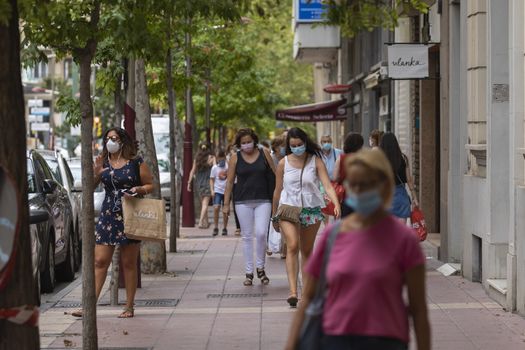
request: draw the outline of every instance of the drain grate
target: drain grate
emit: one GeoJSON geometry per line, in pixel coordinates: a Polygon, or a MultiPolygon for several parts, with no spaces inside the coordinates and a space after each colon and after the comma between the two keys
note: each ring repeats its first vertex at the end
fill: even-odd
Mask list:
{"type": "Polygon", "coordinates": [[[207,252],[207,250],[205,249],[201,250],[178,250],[176,253],[176,254],[185,255],[202,254],[207,252]]]}
{"type": "Polygon", "coordinates": [[[242,298],[256,298],[263,297],[267,296],[267,293],[218,293],[216,294],[209,294],[208,293],[207,298],[242,298]]]}
{"type": "MultiPolygon", "coordinates": [[[[180,300],[178,299],[148,299],[142,300],[138,299],[140,300],[135,300],[135,306],[146,307],[176,307],[180,300]]],[[[81,307],[81,303],[76,301],[59,301],[53,306],[56,308],[76,308],[81,307]]],[[[102,306],[110,306],[109,302],[102,302],[97,305],[102,306]]],[[[118,305],[123,305],[126,303],[122,302],[118,305]]]]}

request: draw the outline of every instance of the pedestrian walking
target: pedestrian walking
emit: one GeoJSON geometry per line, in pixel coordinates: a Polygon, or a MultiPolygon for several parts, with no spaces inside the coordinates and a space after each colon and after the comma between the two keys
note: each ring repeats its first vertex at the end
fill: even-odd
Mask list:
{"type": "Polygon", "coordinates": [[[377,129],[375,129],[371,131],[369,138],[369,144],[370,148],[378,148],[380,145],[381,139],[384,133],[384,132],[381,131],[377,129]]]}
{"type": "MultiPolygon", "coordinates": [[[[241,231],[240,226],[239,220],[235,208],[235,204],[233,199],[232,197],[233,210],[235,223],[236,225],[235,236],[240,236],[241,231]]],[[[231,158],[235,153],[236,155],[237,150],[234,144],[230,144],[227,149],[226,160],[227,164],[229,164],[231,158]]],[[[234,186],[235,186],[236,180],[235,178],[234,182],[234,186]]]]}
{"type": "Polygon", "coordinates": [[[282,135],[275,137],[271,142],[271,144],[272,158],[276,167],[281,159],[286,155],[286,137],[283,135],[282,135]]]}
{"type": "Polygon", "coordinates": [[[192,179],[194,179],[196,192],[201,202],[201,214],[200,212],[198,227],[201,228],[206,229],[210,226],[208,216],[208,208],[211,196],[210,181],[210,177],[211,169],[214,164],[214,157],[208,149],[206,145],[201,145],[200,149],[197,153],[190,173],[187,189],[190,193],[192,190],[192,179]]]}
{"type": "Polygon", "coordinates": [[[330,135],[325,135],[320,138],[322,153],[322,159],[324,162],[330,179],[332,182],[335,178],[334,170],[335,164],[340,155],[344,152],[341,150],[334,147],[332,139],[330,135]]]}
{"type": "Polygon", "coordinates": [[[299,250],[301,253],[303,267],[311,254],[316,236],[321,223],[325,219],[320,209],[325,206],[324,198],[320,190],[320,183],[324,186],[329,197],[335,204],[335,216],[338,217],[340,213],[340,206],[335,192],[332,186],[322,157],[320,148],[302,129],[293,128],[288,131],[286,142],[286,155],[278,164],[276,178],[276,185],[273,200],[272,221],[276,230],[284,234],[287,245],[286,263],[290,294],[287,300],[290,306],[295,307],[298,301],[297,284],[299,260],[299,250]]]}
{"type": "Polygon", "coordinates": [[[247,128],[238,130],[235,139],[235,144],[240,151],[233,155],[228,166],[228,173],[223,211],[228,216],[232,194],[238,216],[240,222],[245,264],[245,277],[244,285],[249,286],[253,285],[254,271],[254,246],[253,241],[255,235],[256,257],[256,270],[257,276],[266,286],[270,281],[265,272],[265,263],[268,226],[272,209],[271,202],[273,191],[271,179],[275,172],[270,153],[266,150],[258,147],[258,137],[253,130],[247,128]],[[237,181],[234,187],[235,178],[237,181]]]}
{"type": "MultiPolygon", "coordinates": [[[[115,246],[120,246],[126,291],[126,307],[118,318],[127,318],[134,317],[134,302],[137,285],[137,261],[139,253],[140,241],[127,238],[124,229],[124,224],[122,208],[122,197],[128,195],[127,191],[141,195],[146,195],[153,191],[152,176],[148,167],[137,154],[136,144],[124,129],[116,127],[106,131],[103,140],[103,147],[102,154],[97,157],[94,164],[95,187],[101,182],[105,190],[105,196],[96,228],[95,265],[95,287],[97,301],[99,297],[106,278],[108,268],[111,262],[115,246]]],[[[73,316],[82,317],[82,310],[73,311],[73,316]]]]}
{"type": "Polygon", "coordinates": [[[418,203],[414,187],[414,183],[411,174],[408,157],[402,153],[396,137],[393,133],[385,133],[382,137],[380,147],[386,155],[391,165],[394,174],[395,184],[396,186],[391,209],[391,213],[405,222],[411,216],[412,206],[418,206],[418,203]],[[406,189],[407,185],[411,193],[412,201],[410,198],[406,189]]]}
{"type": "MultiPolygon", "coordinates": [[[[219,232],[218,226],[220,210],[224,204],[224,194],[226,186],[227,174],[228,167],[227,167],[225,151],[219,150],[216,156],[217,163],[212,168],[210,175],[210,187],[212,192],[214,211],[214,223],[213,236],[217,236],[219,232]]],[[[226,237],[227,233],[228,215],[223,214],[223,224],[222,235],[226,237]]]]}
{"type": "MultiPolygon", "coordinates": [[[[350,156],[355,153],[362,149],[364,142],[362,135],[358,133],[350,132],[345,138],[343,150],[344,152],[337,160],[334,171],[336,179],[335,180],[338,185],[341,185],[345,178],[345,174],[344,167],[340,165],[344,163],[344,159],[346,156],[350,156]]],[[[353,212],[353,208],[349,207],[344,200],[341,204],[341,217],[345,217],[353,212]]]]}
{"type": "Polygon", "coordinates": [[[346,202],[356,211],[325,230],[312,256],[305,267],[305,286],[303,292],[303,300],[292,324],[288,341],[285,348],[289,350],[300,348],[308,338],[309,345],[318,342],[320,349],[338,350],[342,349],[369,350],[395,350],[408,349],[409,337],[409,316],[413,321],[418,350],[430,350],[430,327],[428,319],[425,289],[425,259],[414,231],[394,218],[388,211],[394,192],[394,174],[384,153],[377,150],[364,150],[351,157],[347,157],[343,165],[346,170],[346,202]],[[312,311],[322,304],[321,316],[322,332],[301,333],[301,329],[312,313],[305,314],[306,309],[312,311]],[[405,286],[408,292],[408,308],[405,304],[403,293],[405,286]],[[327,263],[322,262],[327,256],[327,263]]]}

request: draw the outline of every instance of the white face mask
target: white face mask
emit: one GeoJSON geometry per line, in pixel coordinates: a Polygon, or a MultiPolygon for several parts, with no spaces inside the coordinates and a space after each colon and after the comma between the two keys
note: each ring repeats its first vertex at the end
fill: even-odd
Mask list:
{"type": "Polygon", "coordinates": [[[107,141],[106,146],[107,149],[109,153],[113,154],[119,151],[121,147],[121,145],[117,142],[115,142],[111,139],[107,141]]]}

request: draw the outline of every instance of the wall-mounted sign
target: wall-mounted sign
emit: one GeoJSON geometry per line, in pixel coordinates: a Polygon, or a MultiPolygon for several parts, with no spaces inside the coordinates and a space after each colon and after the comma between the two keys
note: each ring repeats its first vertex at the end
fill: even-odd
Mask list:
{"type": "Polygon", "coordinates": [[[29,115],[28,116],[28,121],[31,122],[43,122],[44,120],[44,116],[40,115],[35,115],[31,114],[29,115]]]}
{"type": "Polygon", "coordinates": [[[30,113],[34,115],[46,115],[46,116],[50,114],[50,107],[32,107],[30,113]]]}
{"type": "Polygon", "coordinates": [[[323,0],[296,0],[297,5],[296,10],[296,22],[321,22],[326,21],[325,14],[327,10],[327,6],[323,2],[323,0]]]}
{"type": "Polygon", "coordinates": [[[418,44],[393,44],[388,47],[388,76],[392,79],[420,79],[429,77],[429,58],[428,45],[418,44]]]}

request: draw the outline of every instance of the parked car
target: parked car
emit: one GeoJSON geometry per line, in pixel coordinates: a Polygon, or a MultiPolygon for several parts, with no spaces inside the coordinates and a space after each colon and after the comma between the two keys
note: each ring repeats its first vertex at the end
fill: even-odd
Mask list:
{"type": "Polygon", "coordinates": [[[47,235],[47,231],[39,232],[39,229],[42,229],[46,227],[46,225],[41,225],[49,220],[49,215],[47,211],[43,210],[30,209],[30,236],[31,248],[32,264],[33,278],[35,282],[36,286],[35,290],[36,294],[36,300],[40,306],[40,293],[41,289],[40,268],[40,263],[42,255],[42,246],[39,237],[44,237],[47,235]]]}
{"type": "Polygon", "coordinates": [[[42,156],[35,150],[28,150],[27,155],[27,166],[28,198],[30,211],[37,210],[47,211],[49,217],[47,221],[36,224],[39,242],[41,246],[41,253],[39,259],[40,283],[42,292],[48,293],[54,290],[56,277],[64,281],[72,281],[75,275],[74,231],[72,211],[67,192],[55,179],[50,168],[42,156]]]}
{"type": "Polygon", "coordinates": [[[164,154],[157,154],[157,158],[159,169],[159,178],[161,194],[161,198],[165,199],[166,207],[167,212],[170,210],[171,188],[171,180],[169,158],[164,154]]]}
{"type": "MultiPolygon", "coordinates": [[[[73,176],[74,180],[74,186],[77,190],[81,190],[82,179],[81,162],[79,158],[71,158],[69,162],[69,167],[73,176]]],[[[105,197],[105,192],[103,187],[100,183],[95,189],[94,196],[94,220],[97,224],[103,201],[105,197]]]]}
{"type": "Polygon", "coordinates": [[[52,171],[53,175],[60,185],[61,184],[67,192],[69,200],[71,205],[74,231],[73,241],[74,245],[75,267],[76,271],[80,267],[81,261],[81,241],[82,237],[81,230],[81,189],[74,186],[75,181],[70,169],[62,153],[55,151],[47,150],[45,151],[39,151],[39,153],[47,163],[52,171]]]}

